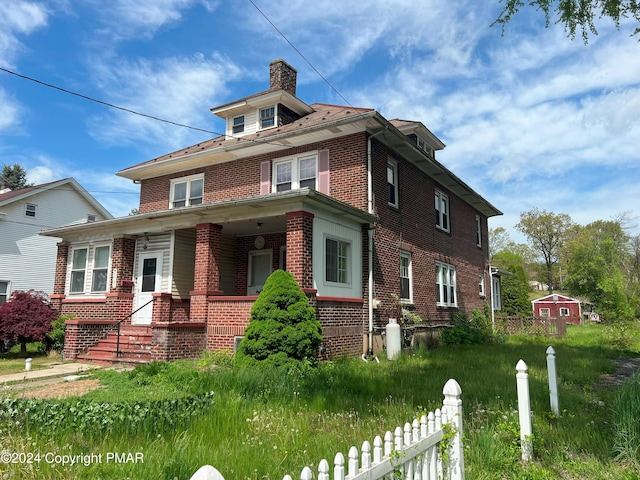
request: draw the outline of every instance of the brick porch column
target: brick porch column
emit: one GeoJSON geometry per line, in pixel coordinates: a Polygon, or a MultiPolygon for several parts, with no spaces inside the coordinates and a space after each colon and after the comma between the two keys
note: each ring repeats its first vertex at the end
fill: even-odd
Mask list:
{"type": "Polygon", "coordinates": [[[313,289],[313,222],[314,214],[304,211],[286,212],[286,243],[287,269],[293,276],[303,290],[313,289]]]}
{"type": "Polygon", "coordinates": [[[69,242],[62,241],[57,244],[57,254],[56,261],[54,282],[52,295],[50,297],[52,306],[61,312],[62,301],[65,297],[64,291],[65,293],[66,275],[68,262],[69,248],[69,242]]]}
{"type": "Polygon", "coordinates": [[[220,277],[219,268],[221,253],[221,236],[222,226],[209,223],[196,224],[196,240],[195,257],[194,280],[194,289],[190,294],[190,320],[194,322],[206,322],[207,318],[207,309],[208,305],[207,298],[210,295],[220,295],[220,277]]]}
{"type": "Polygon", "coordinates": [[[112,274],[111,292],[126,293],[132,293],[133,281],[134,274],[133,270],[135,255],[135,251],[136,237],[129,235],[114,236],[113,242],[112,261],[111,275],[112,274]]]}

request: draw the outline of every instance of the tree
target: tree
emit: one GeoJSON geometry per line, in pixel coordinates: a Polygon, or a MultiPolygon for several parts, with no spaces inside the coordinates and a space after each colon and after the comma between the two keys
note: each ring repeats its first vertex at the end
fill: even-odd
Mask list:
{"type": "Polygon", "coordinates": [[[566,284],[570,292],[574,295],[583,295],[588,297],[596,306],[605,319],[623,321],[631,319],[634,314],[633,307],[628,296],[627,280],[622,269],[623,261],[627,254],[628,238],[618,221],[597,221],[577,229],[567,248],[569,252],[569,273],[566,284]]]}
{"type": "MultiPolygon", "coordinates": [[[[633,18],[640,24],[640,2],[636,0],[582,0],[578,1],[558,0],[529,0],[527,4],[544,12],[547,28],[549,25],[552,17],[555,13],[558,17],[555,23],[563,23],[570,38],[574,40],[577,29],[581,30],[584,43],[587,44],[589,34],[598,35],[595,25],[596,18],[609,17],[618,29],[622,19],[633,18]]],[[[499,16],[492,25],[500,24],[504,33],[505,26],[512,18],[526,3],[522,0],[505,0],[505,5],[499,16]]],[[[640,32],[640,25],[634,29],[634,35],[640,32]]]]}
{"type": "Polygon", "coordinates": [[[45,337],[52,329],[52,322],[58,318],[58,311],[51,307],[48,296],[44,292],[35,290],[23,291],[13,291],[9,300],[0,306],[0,339],[6,339],[17,340],[21,345],[21,351],[26,353],[26,343],[32,341],[43,341],[45,337]]]}
{"type": "Polygon", "coordinates": [[[524,316],[532,314],[532,307],[529,298],[529,293],[530,289],[525,271],[526,266],[525,261],[520,255],[511,252],[503,251],[493,256],[492,264],[511,273],[511,275],[505,275],[501,277],[502,295],[502,312],[506,315],[520,315],[524,316]]]}
{"type": "Polygon", "coordinates": [[[556,214],[543,210],[541,213],[536,207],[532,210],[527,212],[520,213],[520,221],[516,226],[527,238],[535,252],[542,256],[546,270],[549,293],[553,292],[553,267],[559,261],[560,255],[563,249],[567,233],[574,225],[569,215],[565,214],[556,214]]]}
{"type": "Polygon", "coordinates": [[[280,367],[293,367],[304,361],[316,362],[318,348],[322,340],[322,329],[315,316],[315,311],[309,304],[308,298],[302,291],[290,272],[276,269],[267,279],[263,289],[251,310],[250,321],[245,331],[245,335],[241,342],[235,355],[235,364],[239,366],[251,366],[260,365],[280,367]]]}
{"type": "Polygon", "coordinates": [[[13,190],[18,190],[33,186],[33,183],[28,183],[26,180],[26,170],[21,165],[17,164],[11,166],[4,164],[0,176],[0,187],[3,185],[13,190]]]}

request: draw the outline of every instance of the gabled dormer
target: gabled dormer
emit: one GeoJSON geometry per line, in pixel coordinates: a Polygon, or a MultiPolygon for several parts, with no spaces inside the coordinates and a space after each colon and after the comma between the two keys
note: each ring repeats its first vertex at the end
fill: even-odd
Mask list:
{"type": "Polygon", "coordinates": [[[389,122],[415,143],[418,148],[435,160],[435,152],[444,148],[445,144],[442,142],[429,130],[420,122],[395,119],[389,122]]]}
{"type": "Polygon", "coordinates": [[[226,123],[225,134],[227,138],[239,137],[282,126],[293,122],[300,118],[313,112],[311,107],[296,97],[296,89],[297,71],[281,59],[277,59],[270,64],[270,86],[269,90],[229,103],[211,109],[212,113],[224,119],[226,123]]]}

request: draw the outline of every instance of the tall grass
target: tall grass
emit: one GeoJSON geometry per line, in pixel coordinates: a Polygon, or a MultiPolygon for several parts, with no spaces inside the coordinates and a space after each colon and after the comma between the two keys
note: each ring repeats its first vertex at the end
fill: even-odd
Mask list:
{"type": "MultiPolygon", "coordinates": [[[[323,457],[331,461],[338,450],[344,452],[413,418],[419,411],[432,410],[442,404],[442,389],[448,378],[455,378],[463,389],[465,459],[468,479],[542,478],[638,478],[637,466],[619,454],[615,432],[619,430],[612,412],[616,393],[594,388],[599,375],[613,371],[612,359],[622,353],[608,344],[601,328],[595,326],[570,328],[568,338],[561,340],[533,337],[512,337],[503,344],[453,347],[405,353],[399,360],[365,363],[358,359],[329,362],[316,369],[304,369],[286,374],[273,370],[233,370],[218,355],[195,362],[149,365],[127,373],[102,372],[98,375],[104,387],[83,397],[85,402],[163,400],[214,391],[214,404],[174,430],[155,427],[152,418],[135,434],[124,428],[102,438],[87,430],[42,432],[33,427],[7,431],[6,425],[0,425],[0,449],[57,449],[57,453],[143,452],[144,463],[76,465],[72,467],[0,465],[0,470],[11,478],[76,479],[120,478],[145,479],[187,479],[203,464],[215,465],[228,480],[281,479],[286,473],[296,477],[304,465],[315,467],[323,457]],[[522,358],[528,365],[534,426],[534,462],[528,465],[521,464],[516,408],[515,364],[522,358]],[[550,414],[545,351],[550,344],[556,349],[561,413],[559,419],[550,414]]],[[[628,354],[640,355],[637,348],[628,354]]]]}

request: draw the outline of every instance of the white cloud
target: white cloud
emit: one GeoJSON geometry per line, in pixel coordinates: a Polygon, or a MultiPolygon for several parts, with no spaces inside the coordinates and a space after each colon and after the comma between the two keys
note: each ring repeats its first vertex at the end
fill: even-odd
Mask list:
{"type": "MultiPolygon", "coordinates": [[[[143,60],[131,61],[122,60],[104,61],[90,65],[96,84],[108,97],[110,102],[125,108],[186,125],[211,130],[214,119],[208,109],[225,100],[225,82],[232,80],[239,75],[239,69],[230,61],[217,56],[209,58],[200,54],[187,58],[168,58],[152,61],[143,60]]],[[[159,145],[165,148],[179,148],[199,139],[213,136],[207,133],[194,133],[194,131],[117,110],[110,110],[103,114],[93,117],[90,123],[90,133],[99,140],[111,145],[130,145],[134,144],[159,145]]]]}
{"type": "Polygon", "coordinates": [[[0,88],[0,131],[16,125],[19,120],[19,116],[21,107],[0,88]]]}
{"type": "Polygon", "coordinates": [[[184,11],[197,5],[202,5],[209,13],[217,7],[218,2],[209,0],[114,0],[106,3],[100,0],[91,0],[95,6],[95,10],[99,13],[101,21],[105,26],[105,30],[101,32],[109,41],[136,38],[151,38],[157,30],[168,25],[175,24],[181,20],[184,11]]]}
{"type": "Polygon", "coordinates": [[[8,67],[11,66],[17,54],[25,48],[18,38],[22,35],[28,35],[37,29],[46,26],[48,18],[48,13],[46,7],[40,3],[24,1],[14,1],[12,2],[0,2],[0,66],[8,67]]]}

